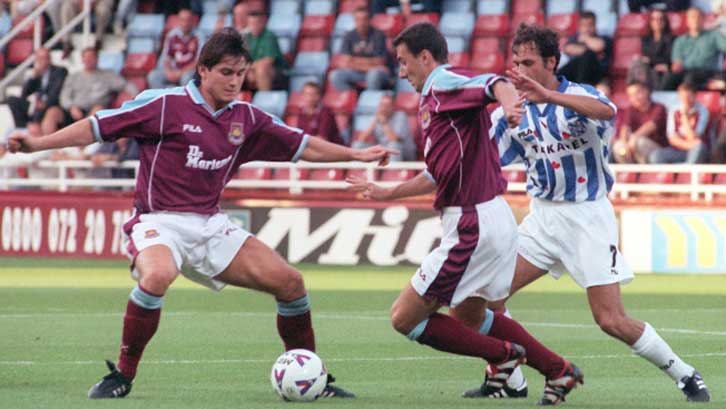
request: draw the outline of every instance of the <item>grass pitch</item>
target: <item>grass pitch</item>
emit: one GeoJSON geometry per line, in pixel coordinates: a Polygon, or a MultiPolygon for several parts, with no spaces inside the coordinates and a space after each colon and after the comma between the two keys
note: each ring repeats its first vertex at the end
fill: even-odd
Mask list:
{"type": "MultiPolygon", "coordinates": [[[[0,408],[283,408],[292,405],[278,400],[269,383],[270,366],[282,350],[275,328],[275,303],[269,296],[230,287],[217,295],[180,278],[166,297],[159,330],[147,349],[131,394],[127,399],[101,402],[85,399],[88,388],[106,373],[102,360],[117,357],[124,308],[132,284],[124,262],[0,259],[0,408]]],[[[387,269],[367,267],[344,268],[301,265],[310,292],[319,353],[341,385],[359,394],[358,400],[322,400],[314,403],[317,407],[366,408],[428,408],[533,407],[544,388],[541,375],[525,367],[530,386],[530,397],[514,401],[468,400],[459,397],[462,391],[481,382],[483,361],[452,356],[410,342],[390,329],[388,308],[414,269],[408,268],[387,269]]],[[[585,385],[571,394],[564,408],[682,408],[690,406],[668,378],[653,366],[634,356],[624,345],[607,337],[594,326],[584,295],[567,277],[557,281],[546,277],[513,298],[509,306],[515,317],[546,344],[578,364],[585,373],[585,385]]],[[[632,316],[649,321],[682,357],[701,371],[712,392],[711,408],[726,408],[726,276],[641,276],[623,289],[626,308],[632,316]]]]}

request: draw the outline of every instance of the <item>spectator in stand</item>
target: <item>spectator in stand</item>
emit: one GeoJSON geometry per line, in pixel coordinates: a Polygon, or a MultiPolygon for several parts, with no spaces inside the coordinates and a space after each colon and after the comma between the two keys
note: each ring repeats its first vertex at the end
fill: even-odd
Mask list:
{"type": "Polygon", "coordinates": [[[356,83],[365,81],[367,89],[380,89],[389,88],[392,84],[392,71],[389,65],[390,60],[386,44],[385,34],[370,25],[370,13],[366,7],[360,6],[354,12],[355,28],[345,34],[342,43],[341,52],[345,57],[342,62],[342,68],[332,71],[330,75],[333,86],[340,91],[355,89],[356,83]]]}
{"type": "Polygon", "coordinates": [[[196,71],[197,58],[201,48],[202,42],[201,37],[194,31],[194,16],[190,10],[184,8],[178,12],[179,27],[174,28],[167,34],[157,69],[151,71],[148,75],[149,88],[164,88],[170,85],[186,85],[193,77],[196,71]]]}
{"type": "Polygon", "coordinates": [[[687,33],[676,38],[673,47],[671,72],[664,80],[664,89],[675,90],[679,84],[685,81],[703,88],[709,80],[714,78],[719,72],[718,62],[720,53],[726,52],[726,36],[718,30],[705,31],[704,28],[702,11],[697,8],[689,8],[686,14],[687,33]]]}
{"type": "Polygon", "coordinates": [[[577,34],[570,37],[563,49],[564,54],[570,59],[557,73],[563,75],[570,81],[595,85],[599,82],[608,71],[611,51],[611,42],[608,37],[596,35],[596,15],[589,11],[585,11],[580,14],[577,34]]]}
{"type": "Polygon", "coordinates": [[[371,10],[372,14],[385,13],[392,11],[402,14],[405,20],[411,13],[430,12],[441,13],[442,2],[439,0],[373,0],[371,10]]]}
{"type": "MultiPolygon", "coordinates": [[[[114,0],[96,0],[92,2],[93,13],[95,17],[95,44],[100,48],[105,33],[113,14],[114,0]]],[[[59,8],[60,27],[64,27],[75,17],[80,13],[83,7],[83,0],[67,0],[58,2],[60,9],[59,8]]],[[[70,35],[65,35],[62,40],[63,45],[64,57],[68,56],[72,48],[70,41],[70,35]]]]}
{"type": "MultiPolygon", "coordinates": [[[[242,35],[246,35],[249,31],[248,20],[249,14],[248,5],[244,2],[240,2],[232,7],[232,13],[233,17],[232,22],[232,26],[239,31],[242,35]]],[[[221,30],[225,24],[225,17],[228,13],[221,8],[218,15],[218,19],[215,25],[215,31],[221,30]]]]}
{"type": "Polygon", "coordinates": [[[692,0],[628,0],[628,6],[631,13],[639,13],[643,11],[643,9],[649,9],[651,5],[656,4],[660,4],[665,3],[666,6],[665,11],[681,11],[685,10],[689,8],[692,0]]]}
{"type": "Polygon", "coordinates": [[[651,90],[647,83],[636,82],[629,85],[626,91],[629,99],[630,105],[624,112],[618,133],[618,137],[614,142],[612,151],[615,161],[619,163],[646,163],[650,156],[656,149],[668,146],[668,140],[666,135],[667,111],[664,105],[651,101],[651,90]]]}
{"type": "Polygon", "coordinates": [[[246,77],[246,82],[252,89],[263,90],[280,89],[285,88],[287,64],[280,50],[276,35],[266,28],[267,18],[266,13],[259,11],[249,12],[247,23],[249,31],[245,36],[245,42],[253,60],[253,64],[246,77]]]}
{"type": "Polygon", "coordinates": [[[394,111],[394,99],[392,94],[386,94],[381,99],[376,114],[368,127],[356,136],[351,145],[353,149],[362,149],[379,144],[388,148],[398,150],[400,154],[391,156],[391,161],[412,160],[416,160],[416,148],[412,133],[409,127],[406,115],[403,111],[394,111]]]}
{"type": "Polygon", "coordinates": [[[94,48],[85,48],[82,53],[83,70],[69,75],[65,80],[60,94],[60,106],[49,107],[44,116],[41,124],[42,134],[47,135],[59,129],[109,106],[115,93],[125,90],[133,95],[136,91],[134,85],[128,84],[124,78],[112,72],[97,69],[97,54],[94,48]]]}
{"type": "Polygon", "coordinates": [[[678,94],[681,105],[669,112],[667,130],[669,146],[656,149],[650,156],[650,163],[705,163],[708,158],[708,147],[710,143],[708,132],[709,112],[705,107],[696,101],[696,86],[684,81],[678,88],[678,94]]]}
{"type": "Polygon", "coordinates": [[[311,81],[304,84],[302,91],[302,108],[298,117],[297,127],[301,129],[306,133],[312,135],[316,135],[330,142],[342,145],[346,145],[342,138],[333,113],[330,109],[322,104],[322,91],[319,84],[311,81]]]}
{"type": "Polygon", "coordinates": [[[135,138],[122,138],[114,142],[105,142],[100,145],[94,154],[90,155],[90,159],[97,168],[93,170],[92,177],[107,177],[129,179],[135,179],[135,174],[134,169],[120,168],[98,168],[106,162],[114,162],[118,164],[130,160],[138,160],[139,156],[138,145],[135,138]]]}
{"type": "Polygon", "coordinates": [[[648,26],[648,32],[641,40],[642,57],[635,60],[629,70],[627,78],[628,83],[636,81],[648,83],[653,89],[659,90],[663,89],[663,83],[670,70],[672,50],[674,39],[666,13],[661,10],[653,10],[649,13],[648,26]]]}
{"type": "Polygon", "coordinates": [[[713,30],[717,29],[722,32],[726,34],[726,0],[712,0],[712,4],[711,9],[713,14],[714,14],[718,17],[711,22],[711,23],[705,26],[705,30],[713,30]]]}
{"type": "Polygon", "coordinates": [[[49,49],[40,48],[35,51],[35,58],[34,65],[29,78],[24,83],[20,97],[8,97],[7,103],[13,115],[15,126],[22,128],[27,127],[39,126],[42,119],[48,108],[59,104],[61,90],[67,74],[66,68],[51,65],[49,49]]]}

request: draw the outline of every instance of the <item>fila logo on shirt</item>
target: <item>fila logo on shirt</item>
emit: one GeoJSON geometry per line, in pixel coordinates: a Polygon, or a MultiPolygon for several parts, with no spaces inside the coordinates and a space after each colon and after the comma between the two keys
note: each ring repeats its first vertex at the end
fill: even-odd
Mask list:
{"type": "Polygon", "coordinates": [[[202,133],[202,130],[200,126],[199,125],[187,124],[183,124],[183,130],[184,132],[188,131],[192,133],[202,133]]]}
{"type": "Polygon", "coordinates": [[[232,160],[232,155],[229,156],[220,160],[215,159],[207,160],[201,160],[204,154],[197,145],[189,145],[189,150],[187,154],[187,161],[185,166],[189,168],[208,170],[217,170],[226,166],[232,160]]]}

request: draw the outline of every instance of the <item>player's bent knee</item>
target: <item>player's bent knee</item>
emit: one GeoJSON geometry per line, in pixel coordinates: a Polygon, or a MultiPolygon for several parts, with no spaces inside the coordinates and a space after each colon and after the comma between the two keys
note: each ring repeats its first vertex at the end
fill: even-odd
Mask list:
{"type": "Polygon", "coordinates": [[[391,320],[391,324],[395,331],[403,335],[409,334],[411,330],[415,327],[415,323],[411,323],[410,320],[402,309],[398,308],[397,304],[394,304],[391,309],[390,316],[391,320]]]}
{"type": "Polygon", "coordinates": [[[595,317],[596,322],[602,331],[610,335],[614,336],[619,335],[620,321],[617,316],[613,314],[601,314],[595,317]]]}
{"type": "Polygon", "coordinates": [[[275,297],[280,300],[290,301],[298,299],[306,294],[306,291],[302,275],[297,271],[288,267],[288,270],[280,275],[285,278],[279,281],[280,284],[275,294],[275,297]]]}
{"type": "Polygon", "coordinates": [[[164,294],[174,281],[177,275],[177,271],[172,269],[158,268],[144,273],[140,281],[141,285],[147,290],[155,294],[164,294]]]}

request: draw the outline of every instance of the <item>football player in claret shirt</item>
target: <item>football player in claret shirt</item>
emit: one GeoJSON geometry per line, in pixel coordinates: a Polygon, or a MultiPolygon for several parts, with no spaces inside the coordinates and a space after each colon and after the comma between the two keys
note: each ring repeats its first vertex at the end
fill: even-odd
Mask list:
{"type": "MultiPolygon", "coordinates": [[[[211,37],[201,51],[195,79],[183,87],[147,90],[118,109],[101,111],[53,134],[39,138],[20,133],[9,135],[8,145],[11,151],[29,152],[46,149],[87,145],[95,141],[112,141],[122,137],[133,137],[139,142],[140,164],[134,200],[135,214],[125,225],[133,277],[139,282],[131,292],[124,319],[119,367],[108,361],[110,373],[89,390],[89,398],[113,398],[126,396],[130,391],[143,350],[157,329],[164,293],[180,274],[214,290],[221,290],[227,284],[266,292],[274,296],[278,305],[277,328],[286,350],[300,348],[315,351],[315,340],[311,320],[309,299],[300,273],[285,262],[279,255],[248,232],[235,225],[219,208],[220,195],[225,185],[241,165],[250,161],[378,161],[384,164],[395,151],[378,146],[359,151],[331,143],[288,126],[250,104],[236,100],[251,61],[240,34],[233,29],[224,29],[211,37]]],[[[330,378],[323,396],[352,397],[351,393],[330,384],[330,378]]]]}
{"type": "Polygon", "coordinates": [[[516,223],[510,208],[501,195],[506,189],[506,181],[502,178],[496,142],[489,137],[490,117],[485,105],[497,101],[502,104],[507,123],[517,126],[524,112],[515,88],[503,77],[491,74],[476,75],[447,65],[447,42],[433,25],[421,22],[406,29],[394,41],[400,68],[399,76],[408,80],[421,95],[419,119],[423,134],[426,169],[414,178],[395,187],[383,188],[360,178],[352,177],[348,179],[353,189],[374,200],[389,200],[435,192],[434,207],[442,214],[443,234],[440,245],[429,254],[392,306],[391,317],[393,327],[408,338],[442,351],[481,358],[488,361],[485,392],[500,392],[514,370],[525,361],[545,376],[548,383],[562,385],[563,396],[583,381],[583,374],[577,367],[545,347],[516,322],[502,314],[493,314],[482,307],[487,300],[503,300],[508,296],[515,268],[518,237],[516,223]],[[444,305],[452,311],[463,309],[476,316],[467,321],[437,312],[444,305]]]}

